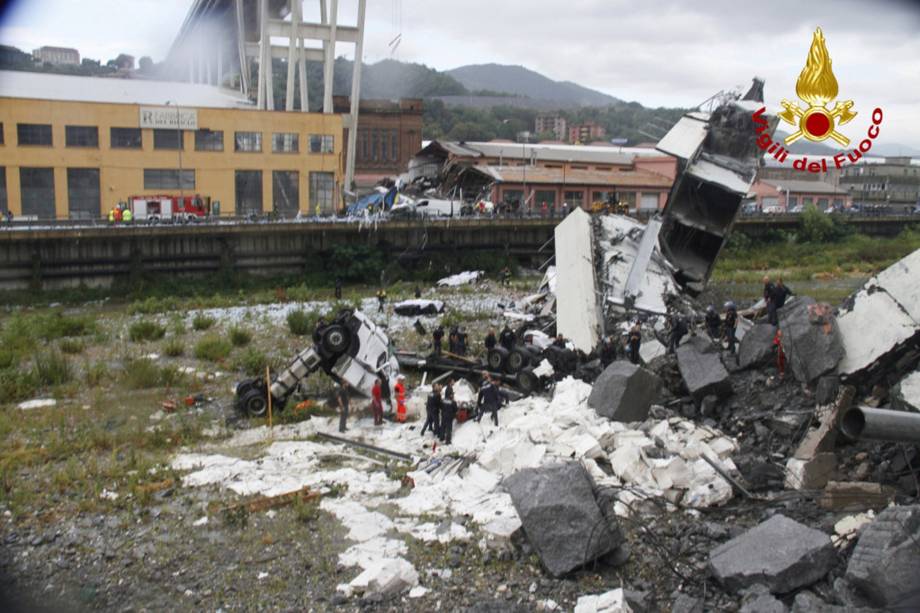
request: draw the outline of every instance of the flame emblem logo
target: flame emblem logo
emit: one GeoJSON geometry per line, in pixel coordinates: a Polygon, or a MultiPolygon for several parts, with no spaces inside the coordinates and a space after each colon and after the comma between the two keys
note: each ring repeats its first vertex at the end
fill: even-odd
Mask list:
{"type": "Polygon", "coordinates": [[[783,120],[799,129],[785,138],[785,144],[790,144],[802,137],[814,142],[820,142],[830,138],[843,146],[847,146],[851,140],[837,131],[836,127],[848,123],[858,114],[852,110],[853,100],[837,101],[832,110],[825,106],[838,96],[838,83],[832,71],[832,62],[826,47],[824,35],[820,27],[815,30],[805,66],[800,74],[796,84],[796,95],[809,106],[804,109],[797,103],[784,99],[781,103],[784,110],[777,115],[783,120]]]}

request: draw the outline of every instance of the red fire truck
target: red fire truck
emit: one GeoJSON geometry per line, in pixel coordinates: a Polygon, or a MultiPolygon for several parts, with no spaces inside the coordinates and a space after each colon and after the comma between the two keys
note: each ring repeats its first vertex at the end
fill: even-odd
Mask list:
{"type": "Polygon", "coordinates": [[[211,198],[198,195],[180,197],[169,195],[156,195],[154,196],[133,196],[128,199],[126,207],[131,209],[134,219],[138,222],[146,222],[151,224],[164,223],[181,223],[198,222],[206,220],[211,215],[211,198]]]}

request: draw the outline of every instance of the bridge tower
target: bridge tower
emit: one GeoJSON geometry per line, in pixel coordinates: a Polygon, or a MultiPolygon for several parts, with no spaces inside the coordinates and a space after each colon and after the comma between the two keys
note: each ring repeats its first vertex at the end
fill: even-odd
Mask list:
{"type": "Polygon", "coordinates": [[[344,116],[344,125],[348,130],[345,185],[348,190],[353,186],[356,142],[366,8],[366,0],[357,0],[357,19],[354,25],[339,24],[339,0],[319,0],[319,21],[304,21],[304,3],[316,5],[317,0],[195,0],[164,62],[164,71],[173,79],[235,88],[255,99],[257,109],[275,110],[273,59],[285,59],[287,64],[284,110],[308,112],[307,62],[320,62],[323,66],[322,113],[333,114],[333,92],[336,43],[349,43],[355,46],[349,113],[344,116]],[[258,78],[253,85],[251,71],[254,65],[258,65],[258,78]],[[295,97],[299,97],[299,109],[295,109],[295,97]]]}

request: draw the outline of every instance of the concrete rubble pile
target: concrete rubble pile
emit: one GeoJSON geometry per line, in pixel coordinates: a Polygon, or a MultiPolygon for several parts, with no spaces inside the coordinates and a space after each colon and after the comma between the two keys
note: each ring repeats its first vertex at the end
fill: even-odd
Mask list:
{"type": "MultiPolygon", "coordinates": [[[[406,496],[393,498],[402,485],[388,478],[381,466],[355,457],[346,460],[342,468],[322,469],[322,459],[330,455],[349,456],[346,446],[301,440],[314,433],[333,430],[333,418],[315,417],[309,421],[274,429],[274,440],[258,459],[246,460],[223,454],[183,453],[176,457],[171,467],[186,472],[182,483],[189,487],[220,486],[242,495],[280,495],[308,486],[321,492],[334,485],[348,487],[339,498],[324,498],[320,506],[343,522],[354,544],[339,556],[341,565],[361,569],[357,577],[339,588],[345,595],[400,591],[414,587],[420,580],[405,558],[406,545],[399,535],[442,542],[475,538],[467,526],[478,528],[480,548],[508,547],[512,535],[522,527],[522,519],[533,517],[528,509],[521,518],[510,495],[519,471],[574,461],[586,484],[619,488],[609,510],[611,518],[639,513],[645,497],[662,497],[686,509],[723,504],[733,497],[730,487],[701,456],[706,455],[728,472],[736,471],[730,457],[738,444],[717,431],[679,419],[649,419],[631,426],[602,417],[587,405],[591,386],[571,378],[558,382],[552,399],[533,397],[515,401],[501,411],[502,427],[469,421],[456,427],[450,456],[433,455],[416,428],[375,429],[366,418],[351,429],[351,436],[381,447],[406,452],[418,457],[442,458],[445,465],[455,457],[472,457],[469,467],[455,472],[447,470],[429,472],[422,466],[406,475],[415,485],[406,496]],[[393,519],[376,509],[385,504],[395,505],[399,516],[393,519]],[[433,515],[450,518],[440,527],[422,519],[433,515]]],[[[240,433],[224,447],[246,446],[269,438],[268,430],[261,428],[240,433]]],[[[560,493],[574,498],[575,490],[560,493]]],[[[619,541],[614,538],[606,543],[614,547],[619,541]]],[[[561,573],[563,566],[550,567],[561,573]]]]}

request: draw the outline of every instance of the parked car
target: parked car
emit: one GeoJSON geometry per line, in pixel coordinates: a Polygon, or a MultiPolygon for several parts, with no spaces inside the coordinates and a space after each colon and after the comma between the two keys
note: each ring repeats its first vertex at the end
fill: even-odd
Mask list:
{"type": "Polygon", "coordinates": [[[804,206],[800,204],[794,206],[786,212],[793,214],[801,214],[804,210],[804,206]]]}

